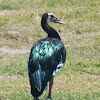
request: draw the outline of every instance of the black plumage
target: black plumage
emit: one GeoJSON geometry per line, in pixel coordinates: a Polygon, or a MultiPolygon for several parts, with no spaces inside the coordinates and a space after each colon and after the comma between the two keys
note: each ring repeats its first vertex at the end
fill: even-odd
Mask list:
{"type": "Polygon", "coordinates": [[[50,85],[49,91],[48,98],[51,98],[51,89],[53,80],[52,80],[53,78],[60,70],[63,66],[65,62],[66,58],[66,51],[64,46],[59,35],[53,28],[48,25],[49,22],[53,22],[63,24],[63,22],[61,22],[61,21],[57,19],[55,15],[51,13],[46,13],[42,16],[41,25],[44,30],[49,35],[45,38],[41,39],[34,44],[31,50],[29,59],[28,64],[28,73],[30,81],[31,89],[31,93],[34,97],[36,99],[42,94],[44,90],[47,85],[48,82],[50,81],[51,84],[50,85]]]}

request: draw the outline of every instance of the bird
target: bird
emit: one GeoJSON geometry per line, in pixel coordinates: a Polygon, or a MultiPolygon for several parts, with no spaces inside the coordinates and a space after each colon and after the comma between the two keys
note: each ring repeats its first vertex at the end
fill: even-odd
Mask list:
{"type": "Polygon", "coordinates": [[[28,73],[30,84],[31,89],[31,93],[34,98],[34,100],[39,100],[39,96],[41,96],[44,90],[46,90],[48,83],[49,85],[49,90],[47,98],[51,99],[51,92],[54,79],[55,75],[62,69],[65,63],[66,59],[66,50],[64,45],[61,40],[60,36],[57,31],[50,26],[49,23],[52,23],[65,24],[65,23],[57,18],[55,14],[51,13],[44,13],[42,16],[41,21],[41,25],[43,29],[47,34],[47,37],[43,38],[39,40],[35,43],[34,44],[31,49],[28,62],[28,73]]]}

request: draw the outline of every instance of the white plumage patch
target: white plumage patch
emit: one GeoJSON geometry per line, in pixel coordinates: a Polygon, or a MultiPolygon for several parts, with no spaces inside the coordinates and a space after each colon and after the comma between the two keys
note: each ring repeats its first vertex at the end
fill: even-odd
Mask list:
{"type": "Polygon", "coordinates": [[[56,70],[53,72],[53,76],[55,76],[62,68],[64,64],[61,62],[57,65],[57,66],[56,70]]]}
{"type": "Polygon", "coordinates": [[[52,22],[50,21],[51,17],[52,16],[48,15],[47,23],[48,23],[52,22]]]}
{"type": "Polygon", "coordinates": [[[50,23],[51,21],[51,15],[56,16],[52,13],[48,13],[48,16],[47,23],[50,23]]]}

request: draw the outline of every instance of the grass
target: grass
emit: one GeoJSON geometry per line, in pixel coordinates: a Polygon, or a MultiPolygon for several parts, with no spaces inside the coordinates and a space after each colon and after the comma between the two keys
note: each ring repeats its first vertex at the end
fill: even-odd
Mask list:
{"type": "MultiPolygon", "coordinates": [[[[66,63],[63,69],[62,70],[55,78],[54,84],[52,92],[52,96],[53,100],[99,100],[100,98],[100,42],[100,11],[99,13],[100,5],[100,1],[98,0],[62,0],[63,1],[59,0],[58,1],[54,0],[27,0],[29,1],[23,0],[0,0],[0,48],[4,48],[4,47],[12,49],[23,49],[32,47],[32,46],[35,42],[36,41],[41,38],[46,37],[46,35],[41,28],[40,23],[41,17],[43,13],[47,12],[51,12],[55,14],[58,18],[66,22],[66,25],[49,24],[53,27],[58,31],[66,48],[67,54],[67,58],[66,63]]],[[[29,53],[25,54],[11,54],[0,51],[0,96],[1,100],[30,100],[33,98],[30,93],[30,88],[29,81],[27,73],[27,63],[29,55],[29,53]]],[[[47,92],[44,92],[42,96],[39,98],[43,98],[43,100],[45,100],[47,96],[47,92]]]]}

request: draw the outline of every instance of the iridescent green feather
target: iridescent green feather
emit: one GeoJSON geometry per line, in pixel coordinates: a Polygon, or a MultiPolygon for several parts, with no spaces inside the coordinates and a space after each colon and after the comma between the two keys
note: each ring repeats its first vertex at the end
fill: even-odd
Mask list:
{"type": "MultiPolygon", "coordinates": [[[[65,63],[66,55],[66,51],[64,46],[62,42],[59,40],[55,38],[46,38],[42,39],[36,42],[32,48],[31,51],[29,59],[28,66],[30,81],[31,84],[33,84],[33,80],[36,80],[34,81],[36,85],[36,82],[39,82],[40,86],[42,83],[42,89],[41,93],[43,91],[47,83],[47,82],[51,80],[53,76],[53,72],[58,68],[56,67],[60,64],[58,63],[63,63],[63,64],[65,63]],[[36,76],[35,78],[32,76],[36,76]],[[35,79],[30,79],[32,78],[33,78],[35,79]]],[[[34,89],[36,89],[35,87],[33,90],[35,91],[34,89]]]]}
{"type": "Polygon", "coordinates": [[[49,69],[49,67],[55,69],[56,66],[53,66],[58,64],[60,60],[60,56],[65,54],[65,49],[64,46],[60,40],[56,39],[52,39],[48,38],[49,39],[42,39],[35,43],[31,51],[30,60],[30,62],[29,63],[33,65],[29,67],[31,67],[35,68],[36,64],[38,63],[43,67],[41,68],[45,69],[45,67],[47,64],[49,69]],[[63,50],[64,48],[64,51],[61,50],[63,50]]]}

